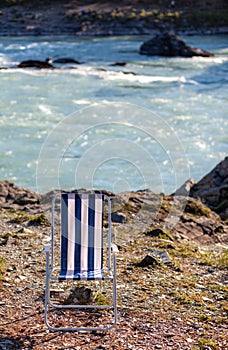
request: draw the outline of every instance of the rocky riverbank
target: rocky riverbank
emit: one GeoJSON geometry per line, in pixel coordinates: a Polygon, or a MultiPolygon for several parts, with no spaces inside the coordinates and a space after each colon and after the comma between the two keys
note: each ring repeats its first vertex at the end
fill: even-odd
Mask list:
{"type": "MultiPolygon", "coordinates": [[[[200,349],[225,349],[227,345],[226,335],[227,307],[226,300],[227,284],[228,250],[227,201],[228,157],[196,184],[192,181],[187,183],[173,195],[158,195],[149,190],[134,192],[125,192],[118,195],[107,193],[111,197],[113,210],[112,217],[114,230],[116,234],[119,251],[117,258],[118,282],[118,309],[119,317],[117,327],[108,333],[101,332],[84,334],[79,333],[73,334],[52,333],[47,330],[43,321],[43,313],[45,266],[44,246],[50,241],[50,199],[53,193],[43,196],[7,181],[0,182],[0,244],[1,248],[0,257],[0,346],[4,349],[133,349],[200,349]],[[191,197],[185,197],[191,187],[191,197]],[[218,205],[219,199],[223,203],[222,208],[218,205]]],[[[86,290],[74,288],[63,292],[62,288],[53,290],[57,298],[69,299],[75,294],[79,300],[81,292],[85,298],[86,290]]],[[[93,313],[87,318],[83,313],[79,315],[81,320],[87,322],[93,321],[105,324],[108,317],[105,311],[104,314],[93,313]]],[[[88,303],[99,296],[87,285],[90,290],[88,303]]],[[[104,289],[98,298],[106,298],[108,293],[104,289]]]]}
{"type": "Polygon", "coordinates": [[[179,1],[174,7],[170,5],[170,1],[128,1],[102,2],[67,0],[63,2],[58,0],[42,1],[8,1],[1,2],[0,7],[0,36],[51,35],[151,35],[158,32],[165,31],[173,31],[179,34],[219,34],[228,32],[227,14],[228,12],[226,1],[206,1],[208,2],[196,1],[190,5],[189,2],[179,1]]]}

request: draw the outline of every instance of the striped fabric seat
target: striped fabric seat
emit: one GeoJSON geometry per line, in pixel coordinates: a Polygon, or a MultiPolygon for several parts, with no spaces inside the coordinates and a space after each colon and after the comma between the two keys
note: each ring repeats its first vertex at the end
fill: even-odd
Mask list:
{"type": "Polygon", "coordinates": [[[81,279],[85,280],[104,279],[103,264],[103,224],[104,202],[104,196],[101,194],[80,194],[70,193],[70,194],[61,194],[61,246],[60,271],[59,280],[76,280],[81,279]]]}
{"type": "Polygon", "coordinates": [[[46,277],[44,307],[44,321],[48,328],[53,331],[104,331],[109,330],[117,324],[116,254],[118,249],[115,243],[115,235],[111,229],[111,200],[106,194],[86,193],[58,193],[52,197],[52,210],[51,243],[45,246],[46,262],[46,277]],[[64,297],[56,298],[51,292],[52,285],[56,288],[56,281],[63,282],[60,288],[67,288],[72,285],[76,289],[78,284],[75,280],[80,281],[79,286],[88,286],[87,280],[94,280],[89,283],[93,289],[103,293],[105,285],[109,301],[99,302],[95,299],[88,302],[79,302],[64,297]],[[61,221],[60,242],[56,238],[58,230],[55,229],[55,223],[61,221]],[[71,310],[79,310],[83,308],[83,313],[88,317],[79,318],[79,313],[71,310]],[[104,214],[107,215],[107,225],[103,231],[103,222],[104,214]],[[88,312],[95,309],[100,310],[98,318],[94,313],[88,312]],[[96,280],[105,280],[101,283],[92,283],[96,280]],[[103,321],[99,321],[102,316],[103,321]],[[57,312],[61,309],[61,313],[57,312]]]}

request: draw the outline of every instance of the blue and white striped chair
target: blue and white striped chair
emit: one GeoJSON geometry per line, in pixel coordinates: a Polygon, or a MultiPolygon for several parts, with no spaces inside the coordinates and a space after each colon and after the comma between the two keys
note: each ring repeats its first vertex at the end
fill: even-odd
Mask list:
{"type": "Polygon", "coordinates": [[[45,247],[46,257],[46,277],[45,300],[45,322],[49,329],[58,331],[103,330],[109,329],[116,325],[117,319],[116,286],[116,261],[115,254],[118,250],[114,242],[112,242],[113,237],[111,231],[111,204],[110,199],[106,195],[93,193],[93,194],[64,193],[56,195],[53,199],[52,204],[52,230],[51,245],[45,247]],[[79,304],[63,305],[55,304],[51,301],[50,294],[50,280],[58,281],[79,280],[111,280],[113,284],[112,301],[110,305],[77,305],[79,304]],[[113,321],[109,326],[95,327],[56,327],[50,324],[48,318],[48,314],[51,310],[58,309],[71,309],[86,309],[97,308],[101,309],[112,308],[113,321]],[[56,200],[60,196],[60,217],[61,221],[60,246],[60,261],[58,265],[58,270],[56,275],[55,249],[56,245],[55,238],[55,214],[56,200]],[[105,235],[103,229],[104,207],[105,200],[108,205],[108,229],[105,235]],[[107,241],[107,253],[104,247],[104,237],[107,241]],[[104,251],[107,258],[107,264],[104,264],[104,251]]]}

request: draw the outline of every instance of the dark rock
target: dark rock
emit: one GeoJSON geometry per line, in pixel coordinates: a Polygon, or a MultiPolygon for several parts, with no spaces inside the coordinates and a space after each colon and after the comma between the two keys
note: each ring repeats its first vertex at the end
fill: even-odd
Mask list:
{"type": "Polygon", "coordinates": [[[127,62],[116,62],[110,65],[111,66],[126,66],[127,64],[127,62]]]}
{"type": "Polygon", "coordinates": [[[190,195],[195,198],[200,198],[202,202],[212,210],[219,214],[222,219],[224,220],[228,219],[228,156],[223,161],[218,164],[211,172],[204,177],[196,184],[191,188],[190,195]]]}
{"type": "Polygon", "coordinates": [[[163,230],[161,229],[153,229],[148,231],[144,234],[146,234],[152,237],[158,237],[165,234],[163,230]]]}
{"type": "Polygon", "coordinates": [[[136,73],[131,71],[127,72],[122,71],[123,74],[138,75],[136,73]]]}
{"type": "Polygon", "coordinates": [[[126,215],[122,213],[115,212],[111,214],[111,218],[112,222],[121,223],[126,223],[126,215]]]}
{"type": "Polygon", "coordinates": [[[159,260],[152,256],[148,255],[146,255],[144,259],[136,265],[139,267],[146,267],[151,265],[153,266],[158,265],[160,264],[159,260]]]}
{"type": "Polygon", "coordinates": [[[168,233],[163,231],[162,229],[157,228],[155,229],[151,229],[142,233],[146,234],[147,236],[154,237],[162,238],[173,241],[173,237],[169,234],[168,233]]]}
{"type": "Polygon", "coordinates": [[[116,244],[118,251],[126,251],[126,247],[124,247],[118,244],[116,244]]]}
{"type": "Polygon", "coordinates": [[[108,71],[106,69],[102,68],[98,68],[98,71],[104,72],[108,71]]]}
{"type": "Polygon", "coordinates": [[[0,248],[2,245],[2,247],[7,245],[9,237],[9,235],[5,235],[1,237],[0,248]]]}
{"type": "Polygon", "coordinates": [[[153,38],[143,43],[140,48],[140,54],[154,56],[154,55],[171,57],[175,56],[190,57],[196,56],[209,57],[214,56],[214,54],[201,49],[196,48],[192,47],[186,45],[185,42],[173,34],[171,33],[164,33],[157,35],[153,38]]]}
{"type": "Polygon", "coordinates": [[[32,68],[47,69],[54,68],[54,67],[49,61],[49,59],[45,60],[47,61],[31,60],[22,61],[18,66],[18,68],[32,68]]]}
{"type": "Polygon", "coordinates": [[[54,60],[53,59],[53,63],[67,64],[69,63],[80,64],[83,62],[80,62],[72,58],[59,58],[54,60]]]}
{"type": "Polygon", "coordinates": [[[72,302],[75,303],[79,302],[80,303],[87,302],[91,301],[91,300],[93,293],[91,289],[83,286],[79,286],[72,289],[69,296],[68,297],[67,302],[72,303],[72,302]]]}

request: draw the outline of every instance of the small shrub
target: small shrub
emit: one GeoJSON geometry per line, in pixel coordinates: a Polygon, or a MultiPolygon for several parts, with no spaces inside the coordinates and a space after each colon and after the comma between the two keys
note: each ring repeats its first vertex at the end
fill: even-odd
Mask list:
{"type": "Polygon", "coordinates": [[[22,211],[22,212],[17,213],[17,214],[11,221],[12,223],[21,224],[24,222],[29,220],[29,216],[22,211]]]}
{"type": "Polygon", "coordinates": [[[204,265],[213,266],[219,268],[224,269],[228,268],[228,250],[226,249],[221,252],[207,251],[201,251],[198,253],[198,257],[200,261],[201,264],[204,265]]]}
{"type": "Polygon", "coordinates": [[[199,321],[205,322],[209,321],[207,322],[211,321],[211,316],[210,316],[206,314],[200,314],[198,317],[199,321]]]}
{"type": "Polygon", "coordinates": [[[39,214],[37,215],[31,216],[29,220],[29,225],[35,225],[48,226],[49,224],[49,223],[45,215],[43,214],[39,214]]]}
{"type": "Polygon", "coordinates": [[[202,339],[199,339],[200,350],[205,350],[209,348],[213,350],[217,350],[218,348],[217,344],[215,342],[205,338],[200,338],[202,339]]]}
{"type": "Polygon", "coordinates": [[[100,293],[96,295],[94,299],[95,303],[98,305],[109,305],[109,303],[110,303],[107,299],[103,294],[100,293]]]}
{"type": "Polygon", "coordinates": [[[190,213],[198,217],[203,216],[210,217],[212,211],[200,202],[190,201],[186,204],[184,212],[190,213]]]}

